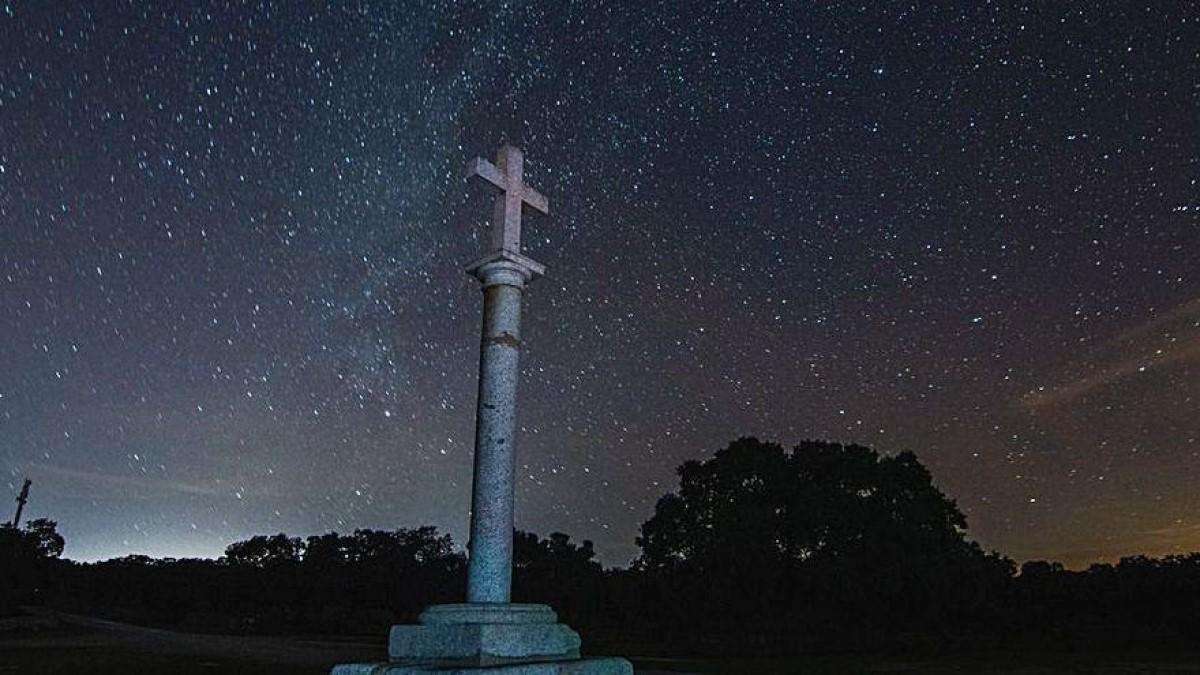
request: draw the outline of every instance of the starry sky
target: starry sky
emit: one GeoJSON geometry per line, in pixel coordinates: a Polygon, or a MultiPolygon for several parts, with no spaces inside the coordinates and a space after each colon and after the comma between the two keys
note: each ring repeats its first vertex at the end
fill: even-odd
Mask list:
{"type": "Polygon", "coordinates": [[[526,293],[517,465],[517,526],[593,540],[605,564],[626,564],[637,552],[633,539],[683,460],[706,457],[738,436],[855,441],[888,452],[913,449],[968,516],[971,537],[1018,560],[1049,557],[1076,566],[1139,552],[1157,555],[1200,549],[1200,15],[1181,3],[568,3],[0,2],[0,486],[13,496],[27,474],[34,482],[26,516],[57,519],[74,560],[126,555],[217,556],[229,542],[255,534],[437,525],[465,542],[471,470],[481,292],[462,267],[487,250],[490,195],[461,179],[465,161],[511,141],[526,150],[526,180],[550,198],[552,215],[526,218],[524,251],[550,268],[526,293]]]}

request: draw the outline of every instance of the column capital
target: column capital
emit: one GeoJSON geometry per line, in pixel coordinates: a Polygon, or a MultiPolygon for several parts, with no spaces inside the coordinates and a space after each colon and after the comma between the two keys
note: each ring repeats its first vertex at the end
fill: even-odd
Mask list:
{"type": "Polygon", "coordinates": [[[494,285],[510,285],[522,288],[533,279],[545,274],[545,266],[523,255],[505,250],[501,250],[486,255],[467,266],[466,271],[480,281],[485,288],[494,285]]]}

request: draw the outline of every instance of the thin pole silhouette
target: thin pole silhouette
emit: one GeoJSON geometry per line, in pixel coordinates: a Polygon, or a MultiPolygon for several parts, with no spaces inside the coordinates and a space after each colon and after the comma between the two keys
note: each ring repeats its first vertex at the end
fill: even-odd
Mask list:
{"type": "Polygon", "coordinates": [[[21,516],[24,508],[28,500],[29,490],[32,481],[26,477],[20,493],[16,499],[17,505],[16,514],[10,526],[15,529],[20,527],[21,516]]]}

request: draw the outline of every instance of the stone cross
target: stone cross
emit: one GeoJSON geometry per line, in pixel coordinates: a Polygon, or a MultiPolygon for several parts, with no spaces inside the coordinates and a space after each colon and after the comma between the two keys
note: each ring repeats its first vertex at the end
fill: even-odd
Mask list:
{"type": "Polygon", "coordinates": [[[492,227],[492,246],[495,251],[508,251],[515,254],[520,254],[522,207],[527,204],[542,214],[549,214],[547,197],[523,183],[523,154],[519,149],[507,144],[500,148],[495,165],[482,158],[476,158],[468,163],[467,178],[478,177],[500,191],[496,196],[492,227]]]}
{"type": "Polygon", "coordinates": [[[522,293],[526,284],[546,270],[542,265],[520,254],[520,226],[524,206],[547,214],[547,198],[523,183],[523,156],[519,150],[507,145],[501,148],[495,165],[480,158],[468,163],[468,177],[478,177],[498,190],[493,223],[492,251],[466,268],[481,282],[484,295],[469,547],[467,603],[432,605],[421,613],[418,625],[394,625],[389,635],[389,662],[336,665],[331,675],[395,675],[425,673],[493,675],[633,675],[632,665],[624,658],[580,658],[581,637],[567,625],[559,623],[555,611],[546,605],[510,603],[513,549],[514,442],[522,293]]]}
{"type": "Polygon", "coordinates": [[[520,254],[520,232],[523,206],[548,214],[547,198],[523,183],[523,155],[518,149],[507,144],[501,148],[495,165],[479,157],[468,163],[467,177],[477,177],[498,190],[492,225],[492,251],[467,268],[483,285],[484,303],[477,404],[477,419],[468,566],[468,603],[508,603],[511,599],[514,481],[514,442],[522,293],[526,284],[546,270],[542,265],[520,254]]]}

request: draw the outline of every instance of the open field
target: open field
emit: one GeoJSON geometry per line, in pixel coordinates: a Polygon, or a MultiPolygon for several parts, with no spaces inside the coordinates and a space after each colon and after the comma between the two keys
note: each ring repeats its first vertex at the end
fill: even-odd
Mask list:
{"type": "MultiPolygon", "coordinates": [[[[1053,675],[1057,674],[1144,675],[1200,673],[1200,658],[1168,658],[1150,655],[1124,655],[1093,657],[986,655],[929,660],[831,658],[801,659],[782,661],[677,662],[635,658],[636,672],[646,675],[679,675],[683,673],[724,673],[754,675],[794,673],[806,675],[863,674],[910,674],[1053,675]]],[[[56,673],[134,673],[150,675],[209,675],[217,673],[268,675],[322,675],[329,672],[329,665],[352,657],[341,658],[332,656],[324,662],[305,665],[265,662],[253,657],[225,657],[210,655],[155,653],[126,647],[28,647],[10,648],[0,642],[0,673],[45,674],[56,673]]]]}
{"type": "MultiPolygon", "coordinates": [[[[45,674],[55,673],[181,675],[225,673],[309,675],[327,674],[332,665],[339,662],[381,660],[384,652],[383,635],[376,644],[330,640],[198,635],[145,628],[83,617],[59,615],[60,625],[50,632],[0,637],[0,673],[45,674]]],[[[937,658],[824,656],[784,659],[687,660],[683,659],[633,658],[637,672],[646,675],[697,673],[723,673],[751,675],[917,674],[1042,675],[1144,675],[1200,673],[1200,654],[1158,654],[1136,653],[1092,654],[1004,654],[967,655],[937,658]]]]}
{"type": "MultiPolygon", "coordinates": [[[[817,657],[781,660],[737,660],[686,664],[690,672],[721,673],[744,675],[775,675],[779,674],[818,675],[869,674],[940,675],[960,674],[967,675],[1158,675],[1186,673],[1200,673],[1200,655],[1113,654],[1093,655],[1033,654],[978,654],[931,659],[895,657],[817,657]]],[[[658,669],[677,667],[672,664],[653,664],[658,669]]]]}

